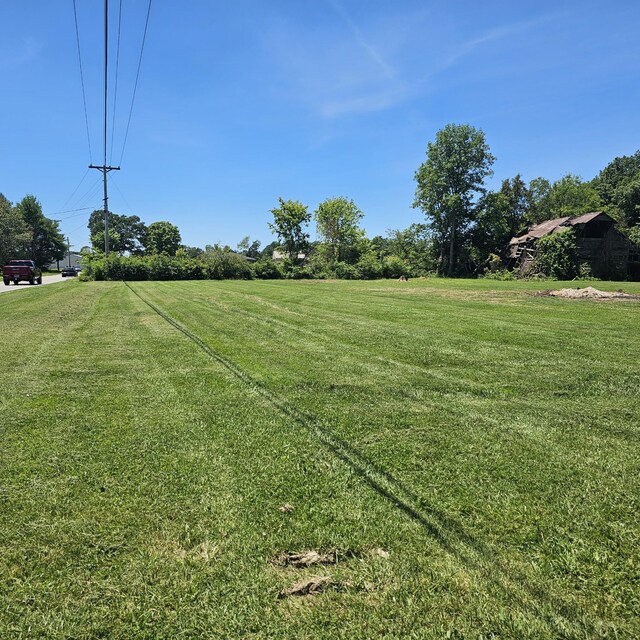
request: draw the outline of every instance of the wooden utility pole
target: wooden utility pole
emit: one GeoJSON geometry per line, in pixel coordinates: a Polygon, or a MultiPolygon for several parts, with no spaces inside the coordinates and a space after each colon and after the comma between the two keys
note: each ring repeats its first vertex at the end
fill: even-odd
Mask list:
{"type": "Polygon", "coordinates": [[[105,0],[104,7],[104,149],[103,166],[90,164],[89,169],[97,169],[103,173],[104,212],[105,238],[105,257],[108,258],[109,252],[109,236],[108,205],[107,173],[114,170],[120,170],[120,167],[107,166],[107,112],[108,90],[108,0],[105,0]]]}

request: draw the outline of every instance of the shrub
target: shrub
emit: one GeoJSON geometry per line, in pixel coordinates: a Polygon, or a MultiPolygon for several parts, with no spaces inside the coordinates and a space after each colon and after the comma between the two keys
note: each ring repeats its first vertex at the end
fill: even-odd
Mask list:
{"type": "Polygon", "coordinates": [[[86,279],[103,280],[123,280],[130,281],[153,280],[185,280],[206,279],[210,277],[212,273],[220,279],[224,277],[251,278],[252,273],[247,261],[233,254],[238,260],[224,258],[212,265],[200,260],[187,257],[183,255],[175,257],[159,254],[145,257],[112,255],[107,261],[103,256],[88,256],[83,259],[84,272],[86,279]]]}
{"type": "Polygon", "coordinates": [[[506,269],[501,269],[493,271],[489,271],[480,277],[484,279],[506,281],[516,280],[516,276],[513,272],[506,269]]]}
{"type": "Polygon", "coordinates": [[[349,264],[345,262],[335,262],[335,274],[336,278],[350,280],[360,279],[360,273],[357,267],[354,265],[349,264]]]}
{"type": "Polygon", "coordinates": [[[383,265],[383,275],[387,278],[397,278],[410,275],[410,267],[405,261],[398,257],[392,255],[384,258],[383,265]]]}
{"type": "Polygon", "coordinates": [[[253,271],[250,263],[243,257],[231,251],[227,251],[216,248],[205,252],[201,259],[206,264],[208,277],[212,279],[252,279],[253,275],[253,271]]]}
{"type": "Polygon", "coordinates": [[[574,278],[578,273],[578,265],[576,236],[573,229],[568,229],[543,237],[538,241],[535,262],[535,270],[555,279],[566,280],[574,278]]]}
{"type": "Polygon", "coordinates": [[[369,252],[360,257],[360,258],[356,264],[356,267],[359,273],[359,277],[367,280],[381,278],[383,275],[383,265],[375,253],[369,252]]]}
{"type": "Polygon", "coordinates": [[[255,278],[262,279],[279,279],[283,277],[282,272],[277,263],[269,258],[259,260],[252,264],[253,273],[255,278]]]}

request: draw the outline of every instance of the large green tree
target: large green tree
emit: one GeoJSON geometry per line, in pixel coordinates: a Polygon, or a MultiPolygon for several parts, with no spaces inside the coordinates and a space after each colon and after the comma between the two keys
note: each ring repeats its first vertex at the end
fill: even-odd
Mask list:
{"type": "Polygon", "coordinates": [[[525,182],[519,173],[514,178],[503,180],[499,193],[505,197],[507,209],[506,222],[508,239],[516,235],[526,226],[528,214],[530,210],[532,201],[532,189],[525,182]]]}
{"type": "Polygon", "coordinates": [[[147,228],[146,241],[146,248],[148,253],[153,254],[162,254],[171,256],[175,255],[181,244],[181,236],[178,227],[167,221],[159,221],[150,224],[147,228]]]}
{"type": "Polygon", "coordinates": [[[476,209],[475,220],[470,236],[469,258],[475,266],[476,270],[483,267],[491,255],[501,255],[510,238],[518,234],[528,225],[528,217],[532,202],[532,191],[518,173],[514,178],[503,180],[499,191],[486,193],[479,201],[476,209]]]}
{"type": "Polygon", "coordinates": [[[314,214],[318,233],[321,239],[321,251],[325,254],[327,261],[331,264],[341,261],[352,263],[357,260],[357,244],[364,234],[363,230],[358,225],[364,214],[351,199],[343,197],[328,198],[320,204],[314,214]]]}
{"type": "Polygon", "coordinates": [[[456,264],[456,239],[464,233],[473,220],[476,198],[485,192],[484,179],[492,174],[491,167],[495,159],[486,142],[484,132],[467,124],[461,125],[449,124],[437,132],[435,141],[427,144],[427,160],[420,166],[415,175],[417,185],[413,207],[422,209],[436,234],[440,247],[439,270],[441,272],[446,248],[448,244],[448,273],[453,274],[456,264]]]}
{"type": "Polygon", "coordinates": [[[630,229],[640,224],[640,150],[631,156],[624,156],[618,157],[608,164],[593,181],[593,185],[600,195],[608,213],[620,221],[623,227],[630,229]]]}
{"type": "Polygon", "coordinates": [[[297,263],[299,253],[307,251],[309,240],[309,235],[306,230],[312,215],[308,212],[308,207],[297,201],[278,198],[279,206],[271,210],[274,219],[273,223],[268,223],[269,228],[276,234],[284,251],[292,262],[297,263]]]}
{"type": "Polygon", "coordinates": [[[62,260],[66,254],[67,248],[65,240],[59,228],[58,222],[44,216],[40,202],[32,195],[26,195],[16,206],[16,211],[28,228],[30,237],[28,253],[30,258],[34,260],[39,266],[45,266],[55,261],[62,260]]]}
{"type": "Polygon", "coordinates": [[[601,209],[603,203],[597,191],[591,182],[585,182],[578,176],[569,173],[551,184],[541,177],[530,183],[531,193],[531,205],[528,217],[531,223],[539,223],[549,219],[553,219],[568,216],[577,216],[601,209]]]}
{"type": "MultiPolygon", "coordinates": [[[[122,254],[127,253],[135,255],[143,253],[147,230],[145,225],[137,215],[126,216],[108,212],[109,234],[109,245],[110,251],[122,254]]],[[[104,251],[104,210],[96,210],[90,215],[88,225],[93,250],[104,251]]]]}
{"type": "Polygon", "coordinates": [[[8,260],[16,258],[28,258],[31,239],[31,235],[28,227],[19,213],[8,199],[4,195],[0,193],[0,267],[5,264],[8,260]]]}

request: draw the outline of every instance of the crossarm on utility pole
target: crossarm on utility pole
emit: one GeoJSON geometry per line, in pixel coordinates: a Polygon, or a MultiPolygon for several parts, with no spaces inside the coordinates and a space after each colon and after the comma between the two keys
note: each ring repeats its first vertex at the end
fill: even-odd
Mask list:
{"type": "Polygon", "coordinates": [[[115,167],[103,165],[89,165],[89,169],[97,169],[103,173],[104,208],[105,241],[105,257],[108,257],[109,253],[109,235],[108,212],[108,202],[107,179],[107,173],[114,170],[120,170],[120,167],[115,167]]]}

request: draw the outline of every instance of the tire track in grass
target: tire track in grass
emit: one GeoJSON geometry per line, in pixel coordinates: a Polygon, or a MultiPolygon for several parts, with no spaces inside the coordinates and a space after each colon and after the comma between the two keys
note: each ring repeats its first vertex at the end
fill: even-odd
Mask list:
{"type": "Polygon", "coordinates": [[[314,433],[321,443],[346,465],[375,492],[416,522],[449,554],[517,604],[522,609],[544,621],[555,638],[595,637],[600,632],[591,621],[585,619],[576,607],[551,596],[541,587],[529,583],[528,578],[499,559],[496,551],[466,531],[462,523],[431,505],[425,503],[409,488],[387,471],[332,431],[330,427],[317,417],[297,409],[274,393],[233,362],[216,351],[198,336],[142,295],[128,283],[124,282],[131,292],[181,334],[223,367],[240,382],[262,398],[283,415],[301,427],[314,433]]]}

